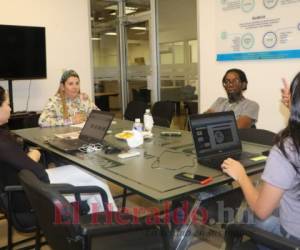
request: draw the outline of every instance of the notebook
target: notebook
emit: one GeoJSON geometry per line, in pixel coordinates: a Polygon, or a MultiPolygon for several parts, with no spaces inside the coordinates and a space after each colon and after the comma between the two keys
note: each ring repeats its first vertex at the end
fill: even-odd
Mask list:
{"type": "Polygon", "coordinates": [[[238,160],[246,167],[253,166],[266,161],[266,157],[259,154],[255,154],[243,151],[241,142],[239,136],[235,116],[233,111],[228,111],[226,112],[221,112],[201,114],[192,115],[189,117],[191,130],[198,162],[203,165],[218,169],[224,160],[229,157],[238,160]]]}
{"type": "Polygon", "coordinates": [[[96,143],[102,143],[107,131],[111,124],[114,114],[108,112],[104,112],[99,110],[92,110],[88,117],[86,122],[81,131],[78,139],[69,139],[55,138],[47,142],[54,147],[65,152],[69,152],[78,150],[82,146],[87,144],[96,143]]]}

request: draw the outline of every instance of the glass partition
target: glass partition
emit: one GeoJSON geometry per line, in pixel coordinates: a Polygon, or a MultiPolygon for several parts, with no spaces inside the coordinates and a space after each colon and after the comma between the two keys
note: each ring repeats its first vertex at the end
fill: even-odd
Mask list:
{"type": "Polygon", "coordinates": [[[158,0],[158,18],[160,54],[160,78],[161,84],[160,92],[161,100],[173,101],[176,105],[176,111],[179,115],[185,106],[186,102],[197,102],[198,98],[198,74],[197,70],[198,66],[197,31],[197,4],[196,0],[178,0],[174,1],[170,0],[158,0]],[[170,11],[170,6],[172,6],[172,11],[170,11]]]}

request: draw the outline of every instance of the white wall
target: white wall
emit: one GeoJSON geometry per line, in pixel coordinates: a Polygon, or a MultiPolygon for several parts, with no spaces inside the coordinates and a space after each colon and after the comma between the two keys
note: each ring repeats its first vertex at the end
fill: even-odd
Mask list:
{"type": "Polygon", "coordinates": [[[278,60],[274,60],[223,62],[216,62],[216,32],[215,5],[216,1],[212,0],[198,0],[198,21],[199,47],[200,93],[200,110],[205,111],[219,95],[226,96],[222,87],[221,82],[223,75],[227,69],[234,67],[240,68],[246,72],[248,79],[248,89],[245,93],[246,98],[255,100],[260,106],[259,119],[256,127],[270,130],[277,132],[285,126],[288,115],[287,109],[280,104],[280,89],[282,85],[281,78],[285,77],[290,81],[300,69],[300,59],[278,60]]]}
{"type": "MultiPolygon", "coordinates": [[[[38,26],[42,26],[46,27],[47,74],[47,79],[32,80],[28,110],[41,110],[49,97],[55,93],[59,85],[59,80],[63,70],[72,68],[77,71],[81,79],[81,90],[91,95],[92,93],[92,72],[90,34],[89,11],[89,1],[85,0],[4,0],[0,1],[0,24],[38,26]]],[[[21,110],[25,110],[28,93],[29,83],[28,79],[23,81],[13,81],[14,95],[14,106],[16,111],[21,110]]],[[[1,82],[2,86],[7,87],[6,82],[1,82]]]]}

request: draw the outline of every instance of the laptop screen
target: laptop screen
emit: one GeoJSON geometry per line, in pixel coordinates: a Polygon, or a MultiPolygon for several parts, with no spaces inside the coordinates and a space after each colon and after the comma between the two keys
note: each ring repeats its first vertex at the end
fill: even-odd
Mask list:
{"type": "Polygon", "coordinates": [[[220,154],[227,154],[241,152],[242,148],[238,133],[235,117],[233,111],[227,112],[220,112],[203,114],[199,114],[190,116],[190,122],[191,130],[193,138],[198,159],[220,154]]]}
{"type": "Polygon", "coordinates": [[[79,138],[88,142],[93,142],[102,141],[112,121],[114,115],[111,113],[105,112],[98,110],[92,110],[84,126],[81,131],[79,138]]]}

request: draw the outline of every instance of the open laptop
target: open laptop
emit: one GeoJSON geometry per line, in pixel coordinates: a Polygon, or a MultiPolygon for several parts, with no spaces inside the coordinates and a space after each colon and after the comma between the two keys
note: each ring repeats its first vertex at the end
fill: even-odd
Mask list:
{"type": "Polygon", "coordinates": [[[224,160],[229,157],[238,160],[246,167],[253,166],[265,162],[266,158],[261,155],[242,151],[242,145],[239,136],[235,116],[233,111],[226,112],[221,112],[201,114],[192,115],[189,117],[191,130],[196,152],[197,158],[199,163],[206,166],[218,169],[224,160]]]}
{"type": "Polygon", "coordinates": [[[88,117],[86,122],[79,135],[79,139],[69,139],[55,138],[47,142],[54,147],[65,152],[69,152],[78,150],[82,146],[87,144],[96,143],[102,143],[107,131],[111,124],[114,114],[108,112],[104,112],[99,110],[92,110],[88,117]]]}

